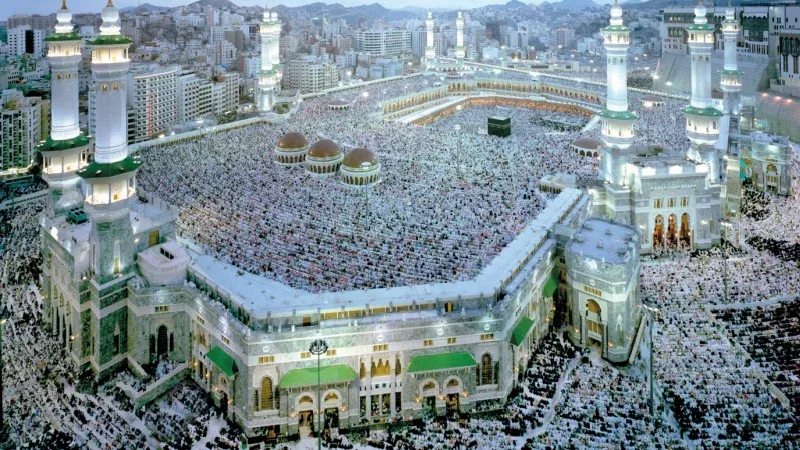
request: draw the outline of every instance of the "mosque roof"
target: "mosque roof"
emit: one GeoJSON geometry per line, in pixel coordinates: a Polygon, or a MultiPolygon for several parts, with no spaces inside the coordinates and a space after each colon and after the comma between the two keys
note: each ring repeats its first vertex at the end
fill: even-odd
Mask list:
{"type": "Polygon", "coordinates": [[[572,144],[574,146],[583,149],[597,150],[602,144],[600,140],[590,137],[582,137],[573,141],[572,144]]]}
{"type": "Polygon", "coordinates": [[[298,149],[303,148],[308,146],[308,141],[302,133],[298,132],[288,132],[281,137],[278,142],[277,146],[282,149],[298,149]]]}
{"type": "Polygon", "coordinates": [[[665,100],[661,97],[660,97],[652,95],[648,95],[641,98],[642,103],[643,102],[651,102],[653,103],[662,102],[665,100]]]}
{"type": "Polygon", "coordinates": [[[366,148],[362,147],[357,147],[347,153],[343,161],[343,165],[349,168],[355,169],[359,169],[371,167],[378,164],[377,156],[373,152],[366,148]]]}
{"type": "Polygon", "coordinates": [[[80,41],[81,37],[77,33],[71,32],[69,33],[54,33],[46,37],[44,41],[48,42],[63,41],[80,41]]]}
{"type": "Polygon", "coordinates": [[[133,42],[130,38],[120,35],[100,35],[93,40],[87,43],[92,46],[103,45],[119,45],[132,44],[133,42]]]}
{"type": "Polygon", "coordinates": [[[335,157],[341,155],[341,151],[338,145],[330,139],[321,139],[310,146],[307,156],[313,158],[318,158],[322,159],[335,157]]]}

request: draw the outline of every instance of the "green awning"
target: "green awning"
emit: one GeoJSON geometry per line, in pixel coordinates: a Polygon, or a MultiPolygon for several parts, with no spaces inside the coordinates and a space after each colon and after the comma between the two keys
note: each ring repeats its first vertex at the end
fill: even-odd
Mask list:
{"type": "Polygon", "coordinates": [[[552,298],[554,293],[557,289],[559,284],[556,278],[552,275],[545,284],[542,291],[543,297],[548,298],[552,298]]]}
{"type": "Polygon", "coordinates": [[[219,346],[214,346],[205,356],[210,360],[229,377],[233,376],[238,373],[238,369],[233,358],[219,346]]]}
{"type": "Polygon", "coordinates": [[[468,367],[473,367],[477,364],[471,353],[460,351],[462,352],[454,352],[430,355],[415,356],[411,358],[407,371],[410,373],[435,371],[456,369],[468,367]]]}
{"type": "Polygon", "coordinates": [[[528,334],[533,325],[533,320],[527,317],[523,317],[513,330],[510,340],[511,344],[517,346],[521,344],[524,340],[528,334]]]}
{"type": "MultiPolygon", "coordinates": [[[[289,371],[281,379],[279,384],[280,388],[286,388],[316,385],[318,381],[318,369],[315,367],[311,368],[295,369],[289,371]]],[[[342,364],[338,365],[331,365],[319,367],[319,383],[326,384],[346,382],[350,382],[356,379],[356,372],[347,365],[342,364]]]]}

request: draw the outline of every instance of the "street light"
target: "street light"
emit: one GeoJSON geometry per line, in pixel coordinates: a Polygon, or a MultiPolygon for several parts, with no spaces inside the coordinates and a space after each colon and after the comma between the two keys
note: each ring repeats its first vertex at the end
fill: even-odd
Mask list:
{"type": "Polygon", "coordinates": [[[320,356],[328,351],[328,343],[321,339],[316,339],[310,344],[309,351],[312,354],[317,356],[317,405],[318,437],[318,450],[322,449],[321,440],[322,430],[323,432],[322,423],[322,415],[321,394],[320,387],[321,383],[320,376],[320,356]]]}

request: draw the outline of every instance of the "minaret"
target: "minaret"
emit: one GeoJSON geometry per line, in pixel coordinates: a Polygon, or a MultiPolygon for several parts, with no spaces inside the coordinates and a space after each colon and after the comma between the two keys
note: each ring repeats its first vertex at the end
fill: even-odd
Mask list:
{"type": "Polygon", "coordinates": [[[726,17],[722,24],[722,31],[724,38],[724,69],[720,71],[720,84],[721,90],[725,93],[724,112],[728,114],[738,115],[740,108],[741,75],[744,73],[738,69],[737,58],[737,39],[740,28],[739,24],[735,18],[735,10],[731,5],[730,0],[726,12],[726,17]]]}
{"type": "Polygon", "coordinates": [[[630,32],[629,28],[623,25],[622,12],[621,7],[615,2],[610,11],[610,25],[602,29],[607,59],[607,99],[606,107],[600,114],[603,123],[602,134],[602,139],[606,146],[612,149],[626,149],[632,145],[634,140],[634,132],[633,125],[637,118],[636,114],[628,110],[627,91],[627,56],[630,32]]]}
{"type": "Polygon", "coordinates": [[[429,10],[426,22],[426,43],[425,54],[426,64],[430,65],[435,58],[434,31],[435,22],[430,11],[429,10]]]}
{"type": "Polygon", "coordinates": [[[51,68],[51,127],[49,139],[37,147],[43,158],[42,177],[48,184],[51,197],[48,214],[54,216],[64,214],[70,209],[83,206],[83,195],[81,189],[81,181],[76,172],[88,164],[89,140],[79,130],[79,80],[78,71],[81,60],[81,37],[73,32],[72,15],[64,0],[57,14],[57,23],[55,33],[45,38],[47,49],[47,59],[51,68]]]}
{"type": "Polygon", "coordinates": [[[720,111],[714,108],[711,93],[711,55],[714,48],[714,38],[715,26],[707,22],[706,9],[700,0],[695,9],[694,24],[686,28],[688,33],[688,42],[691,58],[691,104],[683,109],[687,119],[687,136],[691,142],[688,154],[689,159],[699,162],[704,162],[709,166],[708,180],[716,185],[719,180],[719,164],[716,152],[715,145],[719,136],[719,120],[722,115],[720,111]]]}
{"type": "Polygon", "coordinates": [[[262,23],[260,27],[261,45],[261,69],[258,74],[258,104],[259,110],[263,113],[270,112],[274,105],[274,98],[276,93],[279,89],[282,76],[280,63],[279,46],[280,35],[282,26],[275,11],[271,13],[265,7],[262,23]]]}
{"type": "Polygon", "coordinates": [[[129,203],[136,198],[135,175],[141,163],[128,155],[126,99],[126,78],[130,65],[128,50],[132,41],[120,33],[119,12],[110,0],[101,15],[103,20],[98,37],[89,43],[91,50],[92,86],[96,103],[96,126],[94,162],[78,172],[86,184],[85,208],[92,222],[90,241],[93,247],[92,268],[94,281],[102,285],[131,270],[134,262],[133,232],[131,223],[129,203]]]}
{"type": "Polygon", "coordinates": [[[463,60],[465,56],[464,35],[464,20],[461,11],[458,11],[456,21],[456,38],[455,57],[459,60],[463,60]]]}

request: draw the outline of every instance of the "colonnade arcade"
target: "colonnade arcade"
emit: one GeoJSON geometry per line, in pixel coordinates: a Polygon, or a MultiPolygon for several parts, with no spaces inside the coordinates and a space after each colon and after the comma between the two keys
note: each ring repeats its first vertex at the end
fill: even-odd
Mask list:
{"type": "Polygon", "coordinates": [[[381,104],[382,114],[387,114],[424,104],[435,100],[442,99],[453,93],[470,93],[482,91],[495,91],[513,93],[550,95],[562,97],[592,104],[602,105],[603,100],[599,94],[557,86],[552,86],[538,82],[533,82],[497,79],[480,79],[476,80],[459,80],[448,83],[446,87],[437,87],[387,101],[381,104]]]}
{"type": "Polygon", "coordinates": [[[580,106],[568,104],[556,103],[552,103],[547,101],[496,96],[489,97],[469,97],[460,102],[441,109],[430,114],[413,121],[412,124],[423,126],[429,125],[441,119],[448,117],[464,108],[475,107],[491,107],[496,106],[522,108],[543,110],[560,113],[566,113],[590,117],[595,113],[580,106]]]}

